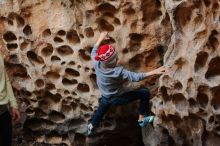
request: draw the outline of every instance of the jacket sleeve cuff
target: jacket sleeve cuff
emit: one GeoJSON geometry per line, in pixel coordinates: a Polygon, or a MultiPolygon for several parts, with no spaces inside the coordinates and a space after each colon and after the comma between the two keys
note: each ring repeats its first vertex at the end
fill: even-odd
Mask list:
{"type": "Polygon", "coordinates": [[[14,108],[18,109],[18,105],[17,102],[11,102],[10,105],[13,109],[14,108]]]}

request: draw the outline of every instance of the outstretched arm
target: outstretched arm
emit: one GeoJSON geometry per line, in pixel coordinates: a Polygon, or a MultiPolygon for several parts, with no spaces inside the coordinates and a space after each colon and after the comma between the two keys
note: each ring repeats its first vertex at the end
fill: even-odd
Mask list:
{"type": "Polygon", "coordinates": [[[132,72],[128,70],[124,69],[122,69],[121,74],[122,78],[126,80],[132,81],[133,82],[137,82],[142,80],[149,76],[159,74],[161,74],[165,72],[165,67],[163,66],[159,68],[149,72],[145,73],[140,73],[132,72]]]}
{"type": "Polygon", "coordinates": [[[148,76],[144,73],[138,73],[130,71],[126,69],[122,68],[121,75],[120,73],[121,77],[125,80],[128,80],[133,82],[137,82],[146,78],[148,76]]]}
{"type": "Polygon", "coordinates": [[[108,33],[106,32],[102,32],[99,37],[99,38],[95,44],[92,50],[91,55],[93,61],[96,59],[94,59],[96,55],[96,53],[97,51],[99,46],[104,39],[108,39],[109,37],[108,38],[108,33]]]}

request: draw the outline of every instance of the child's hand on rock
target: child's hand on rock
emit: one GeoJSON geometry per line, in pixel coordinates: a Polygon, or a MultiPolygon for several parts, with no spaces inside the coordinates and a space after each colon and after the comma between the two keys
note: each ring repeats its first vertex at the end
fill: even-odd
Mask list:
{"type": "Polygon", "coordinates": [[[146,73],[148,77],[149,76],[151,75],[155,75],[164,74],[162,73],[166,72],[166,67],[165,66],[161,66],[161,67],[154,70],[146,73]]]}
{"type": "Polygon", "coordinates": [[[104,40],[110,38],[108,36],[108,32],[104,31],[106,32],[102,32],[100,35],[100,39],[104,40]]]}
{"type": "Polygon", "coordinates": [[[166,70],[165,66],[161,66],[161,67],[155,70],[155,74],[162,74],[167,71],[166,70]]]}
{"type": "Polygon", "coordinates": [[[101,45],[100,44],[103,40],[107,40],[111,38],[108,36],[108,32],[106,31],[102,32],[101,33],[98,40],[97,41],[95,45],[97,46],[101,45]]]}

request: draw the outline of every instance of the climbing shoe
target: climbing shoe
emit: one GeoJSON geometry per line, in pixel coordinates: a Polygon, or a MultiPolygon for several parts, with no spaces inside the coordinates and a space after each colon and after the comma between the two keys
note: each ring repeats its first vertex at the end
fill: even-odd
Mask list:
{"type": "Polygon", "coordinates": [[[142,128],[147,126],[147,124],[152,123],[154,121],[155,117],[156,116],[145,116],[143,120],[139,121],[138,122],[140,126],[141,128],[142,126],[142,128]]]}
{"type": "Polygon", "coordinates": [[[94,133],[94,128],[92,124],[91,123],[87,125],[87,130],[86,135],[88,136],[92,136],[94,133]]]}

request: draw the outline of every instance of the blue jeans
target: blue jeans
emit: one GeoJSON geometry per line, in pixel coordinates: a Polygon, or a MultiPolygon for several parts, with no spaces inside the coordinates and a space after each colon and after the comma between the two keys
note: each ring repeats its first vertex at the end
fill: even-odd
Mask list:
{"type": "Polygon", "coordinates": [[[97,110],[92,119],[92,124],[94,127],[98,127],[100,122],[102,118],[109,108],[111,106],[120,105],[124,105],[136,100],[140,99],[139,112],[139,114],[144,115],[146,115],[149,110],[149,101],[150,93],[148,89],[147,88],[144,88],[136,90],[128,92],[127,92],[119,96],[112,97],[108,98],[101,96],[101,98],[98,109],[97,110]]]}

